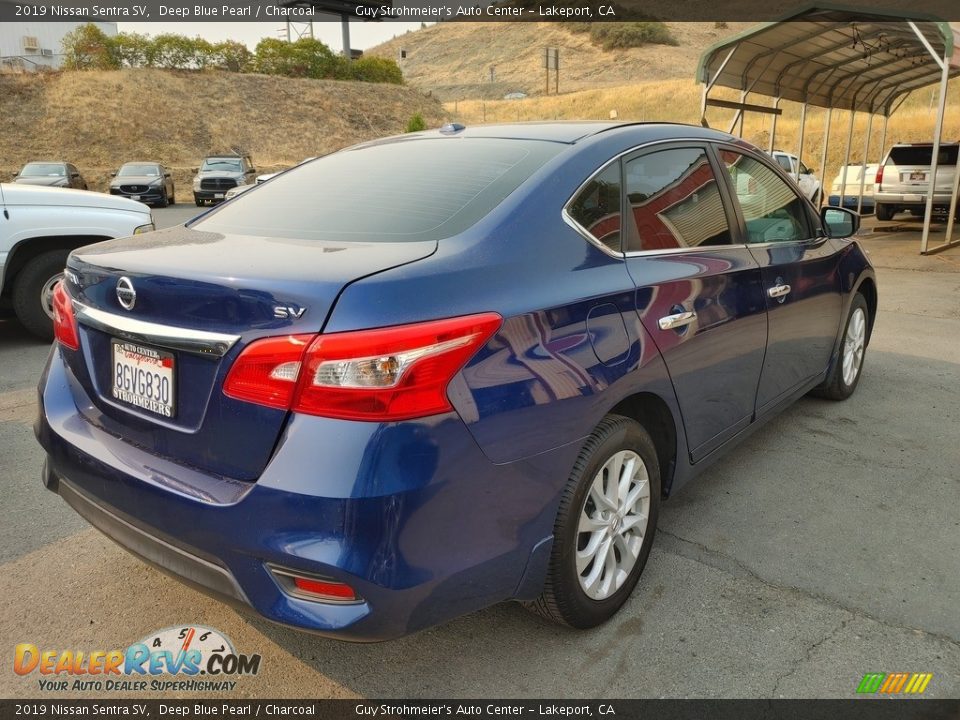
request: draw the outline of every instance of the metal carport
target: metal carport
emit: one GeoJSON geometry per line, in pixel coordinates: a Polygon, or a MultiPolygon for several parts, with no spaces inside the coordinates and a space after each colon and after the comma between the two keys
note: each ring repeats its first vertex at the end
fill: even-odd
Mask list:
{"type": "MultiPolygon", "coordinates": [[[[723,107],[736,110],[728,131],[743,133],[744,112],[761,112],[773,115],[769,149],[773,151],[781,100],[801,103],[798,157],[802,158],[807,110],[811,106],[827,109],[820,171],[824,175],[833,109],[851,111],[843,166],[848,166],[856,112],[869,115],[863,163],[866,169],[873,118],[878,115],[884,119],[880,153],[884,152],[888,119],[915,89],[940,83],[930,183],[927,194],[920,253],[935,252],[960,243],[952,240],[960,172],[954,172],[953,193],[944,243],[928,250],[928,243],[945,108],[948,79],[960,74],[960,33],[948,23],[933,17],[892,11],[865,9],[820,4],[807,7],[774,22],[763,23],[715,44],[702,53],[697,72],[703,87],[701,121],[705,126],[708,107],[723,107]],[[739,102],[711,97],[711,92],[719,86],[739,90],[739,102]],[[772,106],[747,103],[749,96],[773,97],[772,106]]],[[[861,175],[858,205],[862,202],[865,171],[861,175]]],[[[846,190],[846,173],[841,188],[841,202],[846,190]]]]}

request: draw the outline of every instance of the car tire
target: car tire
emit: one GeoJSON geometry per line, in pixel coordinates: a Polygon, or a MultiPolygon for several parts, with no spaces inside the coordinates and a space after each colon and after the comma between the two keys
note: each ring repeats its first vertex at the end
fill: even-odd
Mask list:
{"type": "Polygon", "coordinates": [[[661,487],[658,457],[650,435],[638,422],[624,416],[607,415],[586,441],[563,491],[554,530],[554,538],[546,582],[541,596],[527,606],[545,618],[560,624],[582,629],[593,627],[606,621],[622,607],[635,587],[649,555],[656,529],[661,487]],[[617,474],[616,488],[609,485],[612,472],[617,474]]]}
{"type": "Polygon", "coordinates": [[[875,207],[875,213],[877,220],[884,221],[892,220],[894,213],[894,209],[891,205],[878,203],[875,207]]]}
{"type": "Polygon", "coordinates": [[[52,288],[62,276],[69,250],[56,250],[40,254],[28,262],[17,275],[14,281],[12,297],[15,314],[25,328],[34,335],[48,342],[53,339],[53,322],[45,307],[48,297],[52,295],[52,288]]]}
{"type": "Polygon", "coordinates": [[[854,393],[862,374],[866,348],[869,340],[870,316],[869,308],[863,294],[857,293],[852,300],[845,325],[837,359],[827,379],[821,385],[814,389],[813,394],[830,400],[845,400],[854,393]]]}
{"type": "Polygon", "coordinates": [[[165,189],[162,194],[161,199],[156,203],[156,207],[161,208],[166,208],[170,203],[169,199],[166,194],[165,189]]]}
{"type": "Polygon", "coordinates": [[[204,205],[204,201],[197,196],[195,194],[194,198],[195,200],[195,204],[197,207],[201,207],[204,205]]]}
{"type": "Polygon", "coordinates": [[[175,205],[176,203],[175,193],[173,192],[172,192],[169,197],[169,204],[171,205],[175,205]]]}

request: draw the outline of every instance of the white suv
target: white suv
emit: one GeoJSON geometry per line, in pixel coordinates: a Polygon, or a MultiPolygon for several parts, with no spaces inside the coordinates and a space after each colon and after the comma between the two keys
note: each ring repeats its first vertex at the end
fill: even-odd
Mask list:
{"type": "MultiPolygon", "coordinates": [[[[907,210],[916,215],[923,215],[930,184],[933,144],[929,143],[904,144],[898,143],[892,147],[876,172],[874,193],[877,220],[891,220],[897,212],[907,210]]],[[[942,212],[948,212],[960,146],[956,143],[940,144],[936,185],[934,191],[934,210],[942,212]]]]}
{"type": "Polygon", "coordinates": [[[77,190],[14,184],[0,184],[0,297],[11,300],[17,317],[30,332],[44,339],[52,339],[52,292],[62,274],[67,256],[71,250],[100,241],[137,234],[155,229],[149,208],[141,203],[120,197],[77,190]]]}
{"type": "Polygon", "coordinates": [[[789,175],[794,179],[805,196],[819,209],[823,198],[822,193],[822,185],[820,179],[815,176],[813,171],[807,168],[795,155],[781,151],[775,151],[768,153],[784,170],[789,175]]]}

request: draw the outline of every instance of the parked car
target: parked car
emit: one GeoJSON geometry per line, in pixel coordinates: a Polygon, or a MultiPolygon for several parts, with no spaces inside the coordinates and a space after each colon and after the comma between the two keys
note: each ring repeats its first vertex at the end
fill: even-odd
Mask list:
{"type": "Polygon", "coordinates": [[[67,187],[82,190],[88,190],[87,183],[73,163],[59,162],[29,162],[14,177],[13,182],[17,184],[36,185],[55,187],[67,187]]]}
{"type": "Polygon", "coordinates": [[[117,172],[113,174],[109,189],[110,194],[122,196],[161,208],[175,203],[175,187],[172,175],[168,169],[158,162],[126,162],[117,172]]]}
{"type": "Polygon", "coordinates": [[[180,227],[73,251],[58,296],[57,342],[43,372],[37,435],[47,454],[43,480],[82,516],[129,550],[221,598],[252,608],[272,620],[344,639],[379,640],[403,635],[503,600],[525,600],[548,618],[582,629],[605,621],[622,606],[638,581],[653,542],[660,503],[727,449],[808,391],[843,400],[857,389],[877,305],[875,273],[857,240],[858,215],[840,208],[816,209],[766,154],[728,134],[689,125],[584,123],[443,128],[367,143],[297,167],[180,227]],[[738,188],[753,188],[741,203],[738,188]]]}
{"type": "Polygon", "coordinates": [[[53,340],[53,289],[61,278],[68,254],[73,249],[103,240],[142,233],[154,228],[149,209],[136,202],[103,194],[14,184],[0,184],[0,293],[4,299],[11,301],[17,317],[30,332],[46,340],[53,340]]]}
{"type": "Polygon", "coordinates": [[[815,171],[808,168],[794,155],[783,151],[776,150],[769,154],[784,170],[788,174],[797,182],[803,193],[816,207],[820,207],[823,197],[821,180],[814,175],[815,171]]]}
{"type": "MultiPolygon", "coordinates": [[[[244,185],[238,186],[227,191],[224,198],[226,200],[231,199],[255,186],[263,183],[271,179],[288,170],[282,170],[271,173],[260,174],[256,178],[254,185],[244,185]]],[[[317,157],[308,157],[293,167],[296,167],[317,158],[317,157]]]]}
{"type": "Polygon", "coordinates": [[[840,196],[843,192],[842,207],[853,210],[857,210],[861,187],[861,178],[863,182],[863,193],[860,210],[864,213],[872,213],[874,209],[874,184],[878,164],[867,164],[865,171],[863,164],[843,166],[833,180],[828,201],[829,206],[841,206],[840,196]],[[844,175],[846,175],[846,188],[843,187],[844,175]]]}
{"type": "MultiPolygon", "coordinates": [[[[898,143],[892,147],[876,172],[874,194],[876,206],[876,216],[878,220],[890,220],[899,212],[908,210],[917,215],[924,214],[929,189],[933,155],[933,143],[898,143]]],[[[935,212],[949,212],[959,146],[957,143],[945,143],[940,146],[936,184],[933,198],[935,212]]]]}
{"type": "Polygon", "coordinates": [[[229,189],[242,185],[250,184],[255,177],[256,171],[249,156],[224,155],[206,157],[200,167],[192,169],[196,174],[193,183],[193,192],[196,206],[201,206],[209,202],[221,201],[225,199],[225,194],[229,189]]]}

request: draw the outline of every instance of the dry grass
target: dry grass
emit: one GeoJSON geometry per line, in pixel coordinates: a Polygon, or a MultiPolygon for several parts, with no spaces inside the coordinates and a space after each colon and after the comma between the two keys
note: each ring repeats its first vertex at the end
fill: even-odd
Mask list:
{"type": "MultiPolygon", "coordinates": [[[[452,117],[467,124],[547,120],[610,119],[610,110],[617,110],[618,120],[667,121],[697,124],[700,119],[701,86],[688,79],[642,83],[619,87],[602,88],[546,97],[535,97],[519,100],[476,100],[447,102],[444,107],[452,117]]],[[[930,141],[934,132],[935,109],[931,109],[931,93],[929,89],[916,92],[889,121],[886,147],[898,141],[909,142],[930,141]]],[[[843,164],[850,113],[834,111],[832,119],[825,174],[817,173],[829,183],[843,164]]],[[[825,111],[817,108],[808,110],[803,158],[806,164],[820,169],[825,111]]],[[[799,134],[799,106],[793,103],[783,103],[784,112],[777,124],[777,148],[796,152],[799,134]]],[[[943,133],[944,140],[960,141],[960,80],[951,82],[943,133]]],[[[744,138],[765,149],[769,146],[771,118],[749,113],[744,124],[744,138]]],[[[862,161],[867,119],[861,113],[856,119],[851,150],[851,164],[862,161]]],[[[727,131],[734,111],[711,109],[707,117],[712,127],[727,131]]],[[[883,120],[876,119],[873,124],[868,162],[878,162],[883,120]]],[[[762,99],[751,98],[752,102],[763,103],[762,99]]],[[[735,93],[728,93],[729,99],[736,99],[735,93]]]]}
{"type": "Polygon", "coordinates": [[[153,159],[172,167],[179,187],[189,188],[190,170],[208,153],[240,148],[250,153],[258,169],[268,171],[357,142],[402,132],[410,116],[419,111],[431,126],[438,126],[444,117],[441,105],[412,88],[388,85],[210,72],[183,72],[141,69],[110,72],[0,75],[0,117],[4,118],[0,141],[0,176],[6,179],[28,160],[59,159],[75,162],[93,189],[104,189],[110,173],[126,160],[153,159]]]}
{"type": "MultiPolygon", "coordinates": [[[[491,23],[454,22],[438,24],[400,36],[365,52],[398,60],[401,47],[407,51],[407,59],[400,62],[407,82],[446,101],[480,98],[495,99],[515,91],[539,95],[544,93],[545,79],[542,54],[545,46],[560,48],[560,91],[564,92],[625,85],[645,80],[693,77],[700,50],[721,38],[747,27],[750,23],[730,23],[727,29],[715,29],[714,23],[694,22],[667,23],[680,46],[650,45],[638,48],[605,51],[591,43],[588,34],[571,32],[561,23],[507,22],[491,23]],[[495,66],[495,82],[490,82],[490,67],[495,66]]],[[[554,92],[552,72],[550,93],[554,92]]]]}

